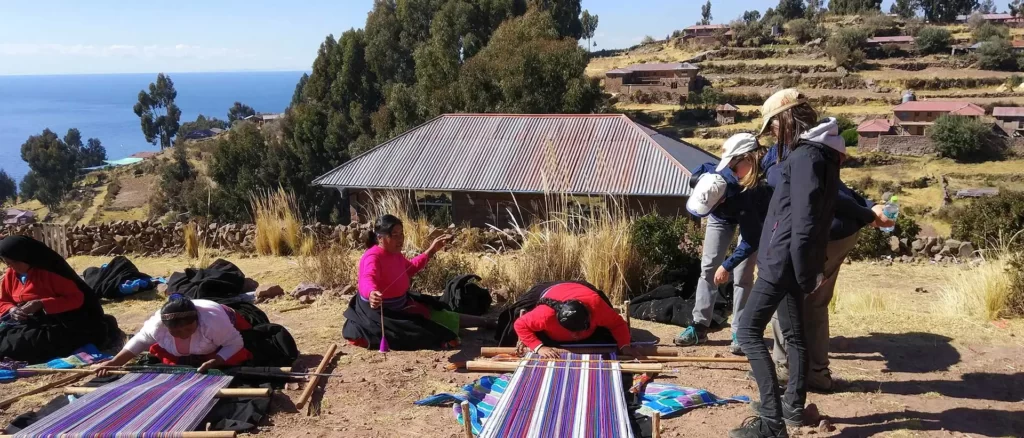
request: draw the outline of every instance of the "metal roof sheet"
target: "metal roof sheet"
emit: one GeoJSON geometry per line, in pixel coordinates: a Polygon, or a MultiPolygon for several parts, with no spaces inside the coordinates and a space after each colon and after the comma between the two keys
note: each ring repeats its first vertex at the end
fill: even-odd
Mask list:
{"type": "Polygon", "coordinates": [[[994,108],[992,114],[994,117],[1009,116],[1017,117],[1024,116],[1024,107],[998,107],[994,108]]]}
{"type": "Polygon", "coordinates": [[[860,124],[857,128],[857,132],[881,132],[883,133],[888,132],[892,129],[892,125],[889,120],[885,119],[875,119],[871,120],[868,120],[860,124]]]}
{"type": "Polygon", "coordinates": [[[314,185],[333,187],[447,191],[588,194],[592,195],[689,196],[690,169],[706,162],[717,162],[718,158],[696,147],[667,137],[622,115],[543,115],[453,114],[440,116],[372,149],[313,181],[314,185]]]}
{"type": "Polygon", "coordinates": [[[893,111],[922,112],[920,111],[935,112],[947,112],[959,115],[976,116],[985,115],[985,110],[981,107],[973,103],[958,101],[912,101],[905,102],[895,107],[893,111]]]}

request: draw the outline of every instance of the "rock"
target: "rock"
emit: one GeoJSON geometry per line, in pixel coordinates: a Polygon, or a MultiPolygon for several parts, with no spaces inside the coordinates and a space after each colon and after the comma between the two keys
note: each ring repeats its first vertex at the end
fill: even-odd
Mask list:
{"type": "Polygon", "coordinates": [[[900,242],[899,238],[895,236],[891,236],[889,240],[889,245],[890,249],[893,253],[898,254],[900,253],[900,242]]]}
{"type": "Polygon", "coordinates": [[[156,286],[156,291],[161,295],[165,296],[167,295],[168,285],[164,283],[161,283],[156,286]]]}
{"type": "Polygon", "coordinates": [[[354,286],[350,285],[346,285],[341,288],[338,293],[342,296],[354,295],[355,294],[357,290],[354,286]]]}
{"type": "Polygon", "coordinates": [[[952,256],[953,254],[951,248],[944,246],[943,246],[939,252],[938,255],[945,256],[952,256]]]}
{"type": "Polygon", "coordinates": [[[822,418],[817,405],[812,403],[807,405],[804,410],[804,424],[818,424],[822,418]]]}
{"type": "Polygon", "coordinates": [[[944,256],[940,254],[936,254],[933,259],[934,262],[939,263],[943,261],[944,257],[944,256]]]}
{"type": "Polygon", "coordinates": [[[105,245],[94,247],[90,252],[90,256],[98,256],[107,255],[112,252],[115,246],[114,244],[105,245]]]}
{"type": "Polygon", "coordinates": [[[974,252],[975,250],[973,246],[970,242],[962,242],[958,248],[958,256],[961,258],[970,258],[974,256],[974,252]]]}
{"type": "Polygon", "coordinates": [[[316,297],[312,295],[304,295],[300,297],[299,297],[298,301],[302,304],[311,304],[315,302],[316,301],[316,297]]]}
{"type": "Polygon", "coordinates": [[[820,433],[830,433],[835,431],[836,429],[827,418],[822,418],[818,424],[817,431],[820,433]]]}
{"type": "Polygon", "coordinates": [[[915,290],[915,292],[920,293],[928,293],[928,290],[923,287],[917,287],[915,290]]]}
{"type": "Polygon", "coordinates": [[[912,254],[916,255],[921,252],[925,250],[926,242],[921,239],[916,239],[911,245],[912,254]]]}
{"type": "Polygon", "coordinates": [[[257,303],[261,303],[274,298],[284,295],[284,291],[282,287],[278,285],[264,285],[262,286],[258,286],[255,291],[256,299],[257,303]]]}
{"type": "Polygon", "coordinates": [[[314,296],[319,295],[323,293],[323,288],[313,284],[309,283],[301,283],[291,292],[291,296],[295,298],[300,298],[306,296],[314,296]]]}
{"type": "Polygon", "coordinates": [[[900,260],[904,263],[913,263],[914,259],[914,257],[909,255],[905,255],[900,258],[900,260]]]}

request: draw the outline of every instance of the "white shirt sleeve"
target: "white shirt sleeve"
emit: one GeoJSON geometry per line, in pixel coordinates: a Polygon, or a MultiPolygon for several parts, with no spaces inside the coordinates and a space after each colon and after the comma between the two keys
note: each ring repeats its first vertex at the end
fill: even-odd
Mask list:
{"type": "Polygon", "coordinates": [[[162,324],[159,312],[146,321],[140,331],[136,334],[125,344],[124,349],[136,355],[148,350],[152,345],[157,343],[156,335],[160,324],[162,324]]]}
{"type": "Polygon", "coordinates": [[[234,326],[233,322],[229,320],[226,313],[221,312],[219,316],[203,323],[208,323],[206,328],[208,337],[214,345],[221,347],[217,352],[217,356],[226,361],[244,348],[244,343],[240,332],[234,326]]]}

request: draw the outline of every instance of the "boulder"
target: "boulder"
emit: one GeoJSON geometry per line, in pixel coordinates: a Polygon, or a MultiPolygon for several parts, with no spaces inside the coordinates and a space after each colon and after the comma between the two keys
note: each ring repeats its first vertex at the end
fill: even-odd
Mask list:
{"type": "Polygon", "coordinates": [[[962,242],[952,239],[947,239],[944,244],[944,248],[948,248],[952,251],[954,251],[958,250],[962,242]]]}
{"type": "Polygon", "coordinates": [[[323,293],[323,288],[311,283],[301,283],[291,292],[291,296],[295,298],[301,298],[307,296],[311,296],[319,295],[323,293]]]}
{"type": "Polygon", "coordinates": [[[891,236],[889,240],[889,245],[890,249],[893,253],[898,254],[900,253],[900,243],[901,243],[899,238],[895,236],[891,236]]]}
{"type": "Polygon", "coordinates": [[[96,246],[90,252],[90,256],[100,256],[107,255],[111,253],[115,246],[113,243],[108,245],[96,246]]]}
{"type": "Polygon", "coordinates": [[[912,254],[916,255],[924,251],[926,246],[926,242],[921,239],[916,239],[911,245],[912,254]]]}
{"type": "Polygon", "coordinates": [[[974,252],[975,250],[973,246],[970,242],[962,242],[958,248],[957,253],[960,258],[970,258],[974,256],[974,252]]]}
{"type": "Polygon", "coordinates": [[[256,303],[261,303],[274,298],[284,295],[284,291],[282,287],[278,285],[264,285],[257,287],[255,292],[256,298],[256,303]]]}

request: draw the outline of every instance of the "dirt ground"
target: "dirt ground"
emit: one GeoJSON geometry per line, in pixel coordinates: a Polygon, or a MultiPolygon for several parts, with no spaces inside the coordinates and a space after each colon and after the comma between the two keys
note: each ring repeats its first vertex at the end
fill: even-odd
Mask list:
{"type": "MultiPolygon", "coordinates": [[[[810,394],[808,400],[835,424],[836,432],[820,433],[811,426],[796,432],[802,435],[855,437],[874,436],[1022,436],[1024,432],[1024,320],[981,322],[939,313],[936,304],[944,278],[964,266],[854,264],[844,267],[832,312],[832,368],[835,375],[850,381],[851,390],[836,394],[810,394]]],[[[481,345],[490,345],[491,333],[467,331],[461,351],[441,352],[430,351],[381,353],[345,345],[340,336],[346,300],[325,299],[304,310],[281,312],[297,304],[289,298],[281,298],[261,306],[273,320],[290,328],[303,353],[295,369],[314,368],[332,342],[341,345],[338,356],[328,370],[336,374],[314,398],[319,415],[311,416],[296,411],[293,401],[299,397],[299,390],[286,390],[274,396],[272,413],[257,434],[270,437],[322,436],[337,437],[460,437],[460,430],[449,408],[415,407],[412,402],[434,393],[456,391],[482,374],[446,371],[447,364],[476,357],[481,345]]],[[[712,365],[702,366],[669,364],[659,380],[708,390],[722,397],[741,395],[756,397],[756,386],[746,378],[747,365],[712,365]]],[[[735,404],[722,407],[697,409],[663,421],[663,436],[721,437],[751,414],[748,406],[735,404]]],[[[302,280],[294,260],[286,258],[233,258],[244,272],[262,282],[280,284],[287,291],[302,280]]],[[[154,293],[104,307],[117,316],[123,329],[131,334],[162,302],[154,293]]],[[[656,339],[667,345],[682,328],[634,320],[634,337],[641,340],[656,339]]],[[[712,333],[709,344],[683,350],[686,355],[703,356],[728,355],[729,330],[712,333]]],[[[163,276],[190,263],[182,258],[135,259],[142,271],[163,276]]],[[[53,391],[18,402],[0,415],[4,425],[16,415],[35,409],[59,393],[53,391]]],[[[36,377],[1,386],[5,395],[19,393],[52,378],[36,377]]],[[[104,262],[102,258],[84,257],[71,260],[78,270],[104,262]]]]}

